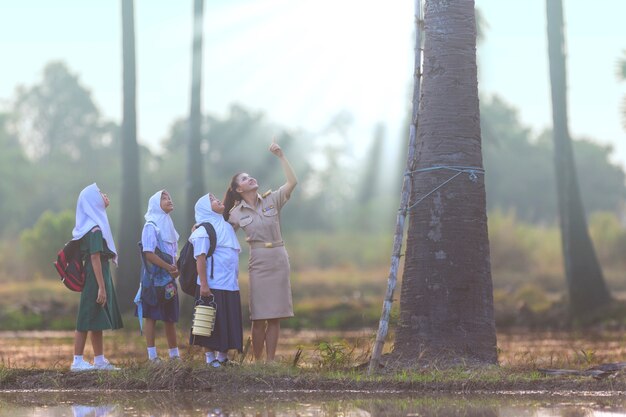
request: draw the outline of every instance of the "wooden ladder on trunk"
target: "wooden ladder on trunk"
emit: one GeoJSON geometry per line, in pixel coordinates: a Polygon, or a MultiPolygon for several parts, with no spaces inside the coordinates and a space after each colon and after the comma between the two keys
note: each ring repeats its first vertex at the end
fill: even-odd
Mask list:
{"type": "Polygon", "coordinates": [[[381,355],[388,330],[390,313],[393,301],[393,296],[397,281],[397,276],[401,255],[402,243],[404,236],[405,222],[409,209],[410,195],[412,187],[412,173],[414,169],[416,154],[417,130],[422,70],[422,31],[423,27],[422,12],[422,0],[415,0],[415,20],[416,40],[415,47],[414,80],[412,119],[410,127],[407,161],[402,187],[400,207],[398,211],[392,251],[391,264],[388,280],[388,284],[384,301],[376,339],[374,345],[367,374],[372,374],[379,368],[381,355]]]}

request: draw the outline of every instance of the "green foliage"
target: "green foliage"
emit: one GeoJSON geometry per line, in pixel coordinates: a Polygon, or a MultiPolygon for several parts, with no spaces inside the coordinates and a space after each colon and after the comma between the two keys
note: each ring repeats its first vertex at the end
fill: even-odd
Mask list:
{"type": "Polygon", "coordinates": [[[616,269],[620,269],[623,271],[626,267],[626,237],[623,224],[613,213],[605,212],[597,212],[592,214],[589,220],[589,230],[600,261],[605,265],[613,265],[616,269]]]}
{"type": "MultiPolygon", "coordinates": [[[[382,162],[383,127],[377,126],[371,148],[360,161],[356,159],[347,137],[352,122],[349,114],[340,113],[315,135],[277,125],[260,112],[235,104],[225,116],[205,115],[202,125],[202,151],[205,162],[205,182],[208,191],[222,196],[234,172],[246,171],[259,179],[262,191],[280,186],[285,180],[279,162],[266,149],[274,134],[288,156],[298,175],[299,185],[282,217],[284,231],[365,232],[390,234],[395,221],[400,183],[404,159],[390,167],[382,162]],[[376,175],[385,164],[385,175],[376,175]]],[[[120,187],[121,181],[119,127],[103,119],[89,91],[64,63],[52,62],[44,68],[41,81],[19,89],[7,114],[0,116],[0,174],[11,179],[0,184],[0,237],[16,235],[46,210],[60,211],[73,208],[79,191],[90,182],[96,181],[112,200],[109,217],[115,231],[120,212],[120,187]]],[[[557,217],[551,145],[548,135],[533,137],[530,130],[520,123],[516,110],[496,96],[482,101],[481,111],[488,206],[490,210],[513,211],[520,220],[552,225],[557,217]]],[[[158,154],[145,147],[140,147],[142,203],[158,189],[168,188],[175,202],[174,220],[185,238],[188,227],[183,224],[186,156],[185,151],[186,119],[174,121],[163,143],[164,152],[158,154]]],[[[588,212],[603,211],[618,213],[626,198],[623,171],[608,161],[613,149],[587,141],[577,141],[575,145],[582,193],[588,212]]],[[[334,262],[335,254],[320,247],[319,263],[334,262]]],[[[399,142],[407,143],[404,131],[399,142]]],[[[400,150],[403,156],[407,146],[402,145],[400,150]]]]}
{"type": "Polygon", "coordinates": [[[514,297],[517,302],[534,312],[539,313],[546,310],[551,306],[551,302],[544,290],[535,284],[528,283],[523,285],[515,292],[514,297]]]}
{"type": "Polygon", "coordinates": [[[10,278],[14,280],[26,278],[24,264],[19,253],[21,248],[17,245],[15,240],[7,239],[5,240],[0,240],[0,282],[4,281],[10,278]]]}
{"type": "Polygon", "coordinates": [[[27,153],[37,160],[53,157],[74,160],[81,158],[95,160],[91,154],[93,150],[103,146],[107,140],[105,133],[106,128],[100,120],[100,115],[87,89],[80,85],[78,76],[71,73],[63,62],[51,62],[44,68],[42,82],[30,88],[21,88],[18,92],[14,110],[14,122],[27,153]]]}
{"type": "Polygon", "coordinates": [[[579,359],[582,364],[587,365],[593,364],[596,360],[596,352],[592,350],[581,349],[575,353],[579,354],[578,355],[579,359]]]}
{"type": "Polygon", "coordinates": [[[20,224],[14,220],[21,217],[23,209],[23,205],[22,201],[12,197],[19,195],[24,190],[29,188],[30,165],[16,137],[8,132],[7,128],[8,120],[8,115],[0,113],[0,161],[0,175],[4,180],[0,182],[0,220],[0,236],[6,233],[15,233],[20,224]]]}
{"type": "Polygon", "coordinates": [[[334,342],[322,341],[317,344],[316,351],[319,355],[319,362],[318,364],[321,368],[329,370],[335,370],[344,368],[351,364],[354,348],[344,341],[334,342]]]}
{"type": "MultiPolygon", "coordinates": [[[[335,189],[320,189],[312,193],[309,184],[316,182],[320,174],[311,167],[311,160],[315,156],[324,160],[330,157],[314,147],[315,141],[302,132],[288,130],[269,121],[263,113],[253,111],[238,105],[233,105],[225,117],[206,115],[203,122],[202,137],[202,147],[205,161],[204,180],[208,191],[220,196],[224,195],[233,175],[239,172],[246,172],[258,179],[262,192],[268,189],[276,189],[285,182],[284,174],[279,162],[267,149],[274,134],[297,174],[299,181],[299,186],[293,194],[289,203],[289,209],[281,213],[284,231],[292,228],[305,229],[328,228],[335,223],[331,204],[321,203],[326,201],[337,200],[339,205],[345,204],[346,196],[335,189]]],[[[176,202],[183,203],[185,186],[184,177],[186,158],[184,147],[186,130],[185,120],[178,120],[172,125],[168,138],[162,143],[166,151],[161,157],[151,159],[148,166],[149,174],[142,178],[143,184],[148,184],[147,189],[167,188],[176,202]]],[[[183,224],[183,210],[175,210],[172,215],[176,224],[183,224]]],[[[340,176],[341,172],[336,172],[332,175],[340,176]]]]}
{"type": "Polygon", "coordinates": [[[392,238],[391,234],[382,235],[355,230],[351,232],[335,232],[331,235],[327,232],[311,232],[290,233],[284,238],[288,242],[292,267],[296,269],[311,268],[333,268],[339,266],[355,266],[359,268],[370,268],[384,265],[390,260],[392,247],[392,238]]]}
{"type": "Polygon", "coordinates": [[[4,330],[34,330],[43,328],[44,321],[42,316],[33,312],[24,312],[17,310],[9,310],[7,311],[0,311],[0,321],[4,330]]]}
{"type": "Polygon", "coordinates": [[[103,119],[91,97],[90,91],[80,84],[79,77],[71,72],[63,62],[52,62],[44,68],[42,79],[33,86],[18,88],[12,110],[6,119],[6,123],[0,123],[0,145],[8,144],[9,153],[2,152],[0,173],[8,173],[11,180],[0,204],[0,234],[4,231],[2,222],[8,219],[15,230],[6,230],[13,234],[28,226],[46,210],[60,211],[74,208],[77,196],[81,189],[93,182],[97,182],[101,189],[106,190],[114,202],[119,189],[120,177],[118,135],[117,128],[114,124],[103,119]],[[14,206],[5,208],[6,203],[14,206]]]}
{"type": "MultiPolygon", "coordinates": [[[[516,110],[495,96],[481,102],[481,126],[483,138],[483,151],[486,174],[487,200],[489,212],[498,209],[506,212],[513,210],[520,219],[537,223],[555,223],[557,214],[556,191],[551,133],[546,131],[538,137],[533,137],[530,130],[521,124],[516,110]]],[[[621,168],[610,161],[612,150],[610,146],[599,145],[590,140],[577,140],[573,142],[581,195],[588,214],[599,210],[620,213],[626,200],[625,174],[621,168]]]]}
{"type": "MultiPolygon", "coordinates": [[[[343,330],[369,328],[375,327],[380,319],[380,300],[373,298],[367,300],[359,299],[350,299],[344,295],[341,297],[328,297],[324,300],[314,296],[310,296],[306,299],[295,303],[295,316],[284,321],[283,327],[298,330],[310,328],[321,328],[331,330],[343,330]]],[[[337,289],[328,288],[328,291],[332,291],[336,293],[337,289]]],[[[352,291],[357,291],[355,287],[352,291]]],[[[392,324],[396,324],[394,320],[392,324]]]]}
{"type": "Polygon", "coordinates": [[[75,219],[73,212],[67,210],[60,213],[54,213],[50,211],[44,212],[31,229],[27,229],[22,232],[20,239],[24,262],[33,272],[43,276],[55,276],[54,268],[52,267],[52,263],[56,258],[57,251],[62,248],[64,243],[71,239],[71,232],[74,226],[75,219]]]}
{"type": "Polygon", "coordinates": [[[620,213],[626,200],[626,177],[623,168],[609,161],[614,148],[609,145],[599,145],[589,138],[573,141],[574,146],[575,158],[583,204],[588,214],[599,211],[605,211],[615,213],[620,213]]]}
{"type": "Polygon", "coordinates": [[[488,221],[492,267],[494,286],[506,286],[517,288],[527,282],[536,280],[541,282],[541,289],[552,291],[557,291],[563,288],[562,276],[563,272],[559,230],[555,225],[549,226],[533,225],[519,220],[514,212],[504,213],[498,210],[489,214],[488,221]]]}
{"type": "MultiPolygon", "coordinates": [[[[496,211],[489,214],[489,227],[495,314],[497,325],[503,327],[519,324],[531,324],[540,325],[552,320],[566,319],[567,309],[560,309],[565,306],[563,297],[566,288],[560,242],[560,233],[557,225],[545,226],[529,224],[517,218],[515,214],[496,211]],[[546,310],[552,310],[551,317],[546,317],[546,310]]],[[[626,260],[623,255],[626,251],[626,227],[615,213],[597,212],[590,217],[589,226],[591,236],[608,285],[612,293],[620,293],[626,290],[623,276],[626,260]]],[[[605,313],[606,318],[621,317],[614,313],[605,313]]]]}
{"type": "MultiPolygon", "coordinates": [[[[205,114],[202,125],[202,144],[207,190],[222,196],[233,173],[244,170],[258,178],[263,191],[280,186],[285,180],[279,162],[266,150],[274,134],[297,172],[299,184],[282,216],[282,225],[294,273],[294,300],[299,314],[288,324],[293,327],[326,326],[336,328],[374,324],[380,312],[380,298],[386,283],[400,182],[383,182],[394,173],[401,176],[405,158],[389,167],[381,161],[381,143],[396,139],[383,139],[382,126],[375,133],[375,140],[362,161],[357,160],[347,139],[351,116],[341,113],[316,135],[274,124],[265,114],[234,104],[226,115],[205,114]],[[314,270],[318,276],[314,283],[299,281],[301,274],[314,270]],[[382,165],[385,171],[383,176],[374,175],[382,165]],[[377,274],[377,280],[360,278],[377,274]]],[[[79,77],[62,63],[50,63],[36,84],[19,89],[6,114],[0,114],[0,175],[11,180],[0,182],[0,281],[37,275],[55,276],[51,264],[62,244],[69,239],[77,193],[93,180],[112,197],[109,217],[116,233],[120,211],[120,148],[118,126],[103,119],[87,88],[81,84],[79,77]],[[63,224],[50,213],[67,210],[63,224]]],[[[494,286],[513,311],[524,301],[538,309],[545,302],[535,297],[534,290],[547,293],[552,301],[564,288],[559,232],[556,226],[556,199],[551,141],[547,133],[536,137],[520,122],[516,109],[497,97],[482,100],[481,112],[494,286]]],[[[588,212],[591,234],[611,289],[626,290],[621,278],[626,264],[626,233],[620,217],[626,197],[623,170],[610,162],[612,149],[587,140],[574,143],[583,197],[588,212]]],[[[159,154],[140,146],[142,197],[143,209],[148,197],[161,188],[168,188],[177,207],[172,215],[183,240],[188,236],[189,226],[183,223],[186,155],[184,149],[186,120],[175,120],[159,154]]],[[[406,144],[406,132],[402,132],[401,143],[406,144]]]]}

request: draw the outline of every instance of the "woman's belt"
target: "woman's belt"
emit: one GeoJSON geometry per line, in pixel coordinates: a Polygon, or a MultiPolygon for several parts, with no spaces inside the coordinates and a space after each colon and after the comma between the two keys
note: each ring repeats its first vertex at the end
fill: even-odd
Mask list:
{"type": "Polygon", "coordinates": [[[249,241],[250,248],[254,249],[261,248],[272,248],[284,246],[284,241],[274,242],[250,241],[249,241]]]}

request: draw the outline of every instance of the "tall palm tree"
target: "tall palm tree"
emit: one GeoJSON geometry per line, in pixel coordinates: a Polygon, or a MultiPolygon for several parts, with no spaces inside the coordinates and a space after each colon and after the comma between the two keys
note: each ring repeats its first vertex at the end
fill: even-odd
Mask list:
{"type": "Polygon", "coordinates": [[[186,219],[187,224],[190,225],[194,223],[194,205],[198,198],[203,195],[204,191],[203,168],[203,160],[201,151],[202,127],[201,100],[202,76],[203,12],[204,0],[194,0],[193,21],[192,64],[191,93],[190,112],[188,122],[187,151],[187,168],[186,219]]]}
{"type": "Polygon", "coordinates": [[[474,0],[426,0],[424,14],[425,36],[422,90],[420,104],[416,169],[413,173],[407,246],[400,301],[400,317],[396,332],[393,356],[409,362],[420,359],[438,359],[449,363],[461,358],[478,363],[493,363],[497,361],[484,180],[482,173],[481,136],[477,83],[476,48],[476,28],[474,0]]]}
{"type": "Polygon", "coordinates": [[[383,148],[385,141],[385,125],[379,122],[374,129],[373,141],[367,155],[363,174],[360,179],[359,190],[357,194],[357,201],[361,206],[365,206],[373,200],[380,184],[381,168],[383,161],[383,148]]]}
{"type": "Polygon", "coordinates": [[[134,0],[122,0],[123,64],[123,116],[121,132],[122,168],[122,187],[119,241],[119,252],[125,255],[119,257],[119,266],[117,284],[119,294],[120,308],[124,311],[128,311],[133,305],[133,295],[136,290],[140,269],[140,259],[137,245],[140,235],[141,220],[139,170],[139,153],[136,134],[136,76],[135,53],[134,0]]]}
{"type": "MultiPolygon", "coordinates": [[[[617,71],[618,79],[622,81],[626,81],[626,52],[625,50],[622,57],[618,63],[618,67],[617,71]]],[[[622,112],[623,124],[625,130],[626,128],[626,97],[624,97],[622,103],[622,112]]]]}
{"type": "Polygon", "coordinates": [[[568,129],[565,44],[562,0],[546,0],[547,16],[548,51],[550,72],[553,118],[554,155],[555,161],[557,191],[562,248],[569,294],[570,310],[573,317],[588,316],[589,312],[605,305],[611,299],[587,229],[587,225],[579,188],[571,140],[568,129]]]}

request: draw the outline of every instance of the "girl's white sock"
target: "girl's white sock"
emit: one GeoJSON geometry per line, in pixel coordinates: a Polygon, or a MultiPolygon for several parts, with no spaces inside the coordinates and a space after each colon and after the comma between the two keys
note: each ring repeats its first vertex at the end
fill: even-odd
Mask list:
{"type": "Polygon", "coordinates": [[[76,364],[83,361],[84,359],[83,360],[83,355],[74,355],[73,363],[76,364]]]}
{"type": "Polygon", "coordinates": [[[227,353],[225,352],[218,352],[217,356],[217,360],[221,362],[224,362],[227,358],[227,353]]]}
{"type": "Polygon", "coordinates": [[[216,359],[215,356],[214,352],[210,351],[209,352],[205,352],[206,362],[206,363],[210,363],[214,360],[216,359]]]}
{"type": "Polygon", "coordinates": [[[94,357],[94,365],[105,365],[107,362],[104,356],[105,355],[99,355],[94,357]]]}
{"type": "Polygon", "coordinates": [[[180,357],[179,351],[178,347],[174,348],[170,348],[169,351],[169,357],[171,358],[180,357]]]}
{"type": "Polygon", "coordinates": [[[156,358],[157,356],[157,351],[155,346],[151,347],[147,347],[148,356],[149,360],[152,360],[156,358]]]}

